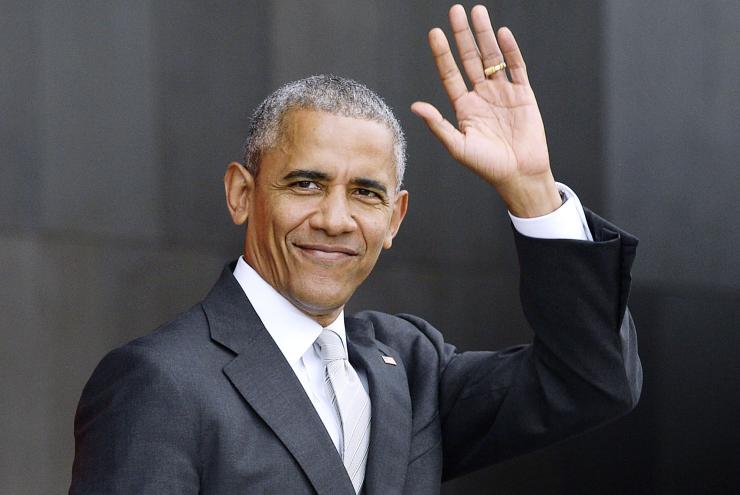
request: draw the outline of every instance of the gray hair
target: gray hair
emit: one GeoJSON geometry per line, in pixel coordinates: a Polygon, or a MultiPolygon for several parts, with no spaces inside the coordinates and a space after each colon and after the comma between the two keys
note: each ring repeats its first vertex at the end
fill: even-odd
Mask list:
{"type": "Polygon", "coordinates": [[[341,116],[374,121],[384,125],[392,132],[394,139],[394,153],[397,190],[401,189],[405,168],[406,142],[400,124],[389,107],[380,96],[359,82],[333,75],[316,75],[286,84],[267,97],[257,108],[252,116],[248,135],[244,147],[244,162],[247,169],[256,177],[262,153],[277,146],[280,138],[283,120],[289,111],[297,109],[323,111],[341,116]]]}

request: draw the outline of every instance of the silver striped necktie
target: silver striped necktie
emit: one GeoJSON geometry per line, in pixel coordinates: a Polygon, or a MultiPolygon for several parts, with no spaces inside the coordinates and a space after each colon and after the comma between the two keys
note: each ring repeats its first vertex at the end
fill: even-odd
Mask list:
{"type": "Polygon", "coordinates": [[[315,345],[325,367],[325,379],[334,406],[339,415],[343,437],[343,448],[340,454],[353,485],[356,493],[360,492],[364,478],[369,444],[371,411],[370,400],[356,372],[349,362],[341,339],[338,334],[325,328],[316,341],[315,345]]]}

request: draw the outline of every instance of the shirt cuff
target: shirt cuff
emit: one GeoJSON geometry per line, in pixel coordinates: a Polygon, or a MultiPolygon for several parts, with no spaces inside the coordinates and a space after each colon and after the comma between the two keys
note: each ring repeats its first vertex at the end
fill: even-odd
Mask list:
{"type": "Polygon", "coordinates": [[[530,237],[548,239],[569,239],[594,241],[587,223],[582,205],[576,194],[568,186],[556,182],[557,187],[564,199],[563,204],[556,210],[546,215],[532,218],[520,218],[509,213],[513,225],[520,234],[530,237]]]}

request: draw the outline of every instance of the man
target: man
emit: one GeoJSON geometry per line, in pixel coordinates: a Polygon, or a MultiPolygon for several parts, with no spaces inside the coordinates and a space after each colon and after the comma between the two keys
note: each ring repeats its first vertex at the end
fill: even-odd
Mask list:
{"type": "Polygon", "coordinates": [[[316,76],[287,85],[269,96],[255,112],[243,164],[231,163],[224,178],[228,210],[236,224],[247,224],[243,256],[228,266],[206,299],[154,333],[115,350],[103,359],[84,389],[75,422],[76,450],[71,493],[291,493],[438,493],[441,481],[542,446],[623,414],[636,404],[642,382],[633,326],[626,305],[635,239],[581,208],[573,192],[553,182],[541,118],[514,37],[505,27],[495,36],[486,10],[478,5],[471,13],[477,44],[461,6],[454,6],[449,16],[472,92],[468,90],[440,29],[430,31],[430,45],[459,124],[453,127],[432,105],[416,102],[412,107],[455,158],[497,189],[512,214],[522,273],[522,302],[536,336],[532,345],[499,352],[457,353],[430,324],[414,316],[365,312],[350,318],[343,315],[343,307],[374,266],[381,250],[390,247],[407,210],[409,194],[401,188],[405,156],[403,134],[394,116],[380,98],[359,83],[331,76],[316,76]]]}

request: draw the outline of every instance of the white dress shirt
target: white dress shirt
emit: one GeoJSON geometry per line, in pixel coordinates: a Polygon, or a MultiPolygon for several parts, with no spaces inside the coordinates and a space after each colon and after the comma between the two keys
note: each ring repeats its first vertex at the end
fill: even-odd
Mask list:
{"type": "MultiPolygon", "coordinates": [[[[241,256],[233,273],[269,334],[273,339],[298,378],[339,452],[344,448],[339,417],[333,405],[324,381],[324,367],[313,345],[322,330],[321,325],[296,308],[263,279],[241,256]]],[[[337,333],[340,337],[346,350],[347,346],[343,310],[335,321],[326,327],[337,333]]],[[[363,370],[356,370],[361,381],[368,392],[367,377],[363,370]]]]}
{"type": "Polygon", "coordinates": [[[569,239],[593,241],[585,216],[582,205],[576,194],[566,185],[555,182],[564,200],[563,204],[556,210],[547,215],[531,218],[518,218],[509,213],[513,224],[519,233],[529,237],[549,239],[569,239]]]}
{"type": "MultiPolygon", "coordinates": [[[[341,453],[343,441],[339,417],[333,405],[324,380],[324,368],[313,344],[323,329],[318,323],[299,310],[273,288],[240,256],[233,273],[262,322],[298,378],[337,448],[341,453]]],[[[551,239],[558,238],[562,239],[593,240],[587,225],[582,205],[573,191],[563,184],[556,183],[564,199],[564,203],[556,211],[544,216],[533,218],[519,218],[509,214],[517,231],[526,236],[551,239]]],[[[338,333],[346,349],[347,345],[343,310],[335,321],[326,327],[338,333]]],[[[367,377],[363,370],[356,370],[365,388],[369,392],[367,377]]]]}

